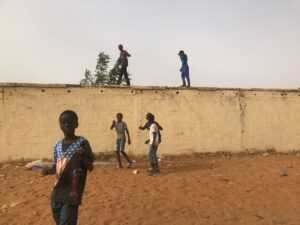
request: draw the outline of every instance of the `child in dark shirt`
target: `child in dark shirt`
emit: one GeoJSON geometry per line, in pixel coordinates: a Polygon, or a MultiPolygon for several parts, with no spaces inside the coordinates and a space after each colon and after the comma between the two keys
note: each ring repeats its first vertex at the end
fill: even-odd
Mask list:
{"type": "Polygon", "coordinates": [[[56,143],[54,147],[54,155],[53,166],[48,169],[44,169],[41,174],[45,175],[56,174],[56,181],[51,196],[51,205],[53,217],[57,225],[76,225],[78,218],[78,209],[81,202],[87,175],[87,171],[92,171],[94,158],[89,142],[85,138],[75,135],[75,130],[78,126],[78,116],[74,111],[68,110],[61,113],[59,119],[60,128],[64,134],[64,138],[56,143]]]}
{"type": "Polygon", "coordinates": [[[120,51],[120,55],[115,66],[115,68],[121,66],[120,72],[119,75],[117,84],[118,82],[119,86],[122,82],[122,79],[123,75],[124,75],[126,82],[127,85],[130,86],[130,79],[129,79],[127,70],[128,64],[128,57],[132,57],[131,56],[126,50],[125,51],[123,45],[120,44],[118,47],[120,51]]]}

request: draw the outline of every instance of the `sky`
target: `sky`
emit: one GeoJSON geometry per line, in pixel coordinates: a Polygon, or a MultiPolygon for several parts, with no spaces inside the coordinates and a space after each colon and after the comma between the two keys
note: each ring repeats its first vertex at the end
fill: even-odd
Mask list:
{"type": "Polygon", "coordinates": [[[177,86],[181,85],[180,69],[179,50],[183,50],[188,54],[192,86],[236,87],[249,88],[300,88],[300,0],[154,0],[42,0],[0,0],[0,82],[55,83],[79,83],[86,68],[94,71],[98,53],[103,51],[111,56],[113,65],[119,54],[117,47],[120,42],[132,56],[129,60],[129,70],[134,85],[146,85],[177,86]]]}

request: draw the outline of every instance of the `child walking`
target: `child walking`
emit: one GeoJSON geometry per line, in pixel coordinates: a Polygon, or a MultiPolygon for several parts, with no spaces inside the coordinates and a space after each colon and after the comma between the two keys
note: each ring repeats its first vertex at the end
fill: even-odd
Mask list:
{"type": "Polygon", "coordinates": [[[149,144],[148,161],[149,159],[149,175],[152,176],[156,175],[160,172],[159,165],[157,157],[157,153],[158,147],[161,141],[161,137],[160,130],[162,130],[162,128],[155,120],[155,116],[151,113],[147,113],[146,118],[147,122],[144,126],[140,126],[139,129],[143,130],[145,129],[149,129],[149,139],[144,143],[149,144]]]}
{"type": "Polygon", "coordinates": [[[125,80],[127,85],[130,86],[130,79],[129,79],[127,70],[128,64],[128,57],[132,57],[131,56],[124,48],[122,44],[121,43],[118,47],[119,51],[120,51],[120,55],[115,66],[115,68],[121,66],[120,72],[117,83],[118,83],[119,86],[122,82],[122,78],[124,75],[125,80]]]}
{"type": "Polygon", "coordinates": [[[78,126],[78,116],[74,111],[66,110],[60,114],[59,119],[60,127],[64,135],[64,138],[56,143],[54,147],[54,158],[52,167],[48,169],[44,169],[41,174],[45,175],[56,174],[56,181],[51,196],[51,204],[52,212],[56,225],[76,225],[78,218],[78,209],[81,202],[85,186],[87,174],[87,171],[93,171],[93,166],[94,156],[88,140],[83,137],[75,135],[75,131],[78,126]]]}
{"type": "Polygon", "coordinates": [[[128,141],[128,145],[132,144],[131,143],[131,141],[127,125],[123,120],[123,114],[121,113],[117,113],[116,117],[117,121],[113,120],[112,124],[110,128],[111,130],[114,129],[116,130],[116,136],[117,134],[116,143],[116,155],[118,163],[118,168],[123,168],[121,160],[121,154],[124,156],[128,163],[128,167],[129,169],[132,165],[132,162],[128,156],[125,151],[126,137],[126,133],[127,135],[128,141]]]}
{"type": "Polygon", "coordinates": [[[180,58],[182,64],[180,69],[182,81],[183,82],[182,87],[190,87],[190,78],[189,73],[188,58],[186,53],[182,50],[180,50],[178,54],[180,58]],[[186,83],[187,80],[187,85],[186,83]]]}

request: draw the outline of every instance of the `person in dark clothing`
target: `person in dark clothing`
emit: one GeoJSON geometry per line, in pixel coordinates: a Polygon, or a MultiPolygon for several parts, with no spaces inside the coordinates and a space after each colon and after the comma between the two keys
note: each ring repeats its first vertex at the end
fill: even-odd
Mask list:
{"type": "Polygon", "coordinates": [[[182,64],[180,69],[182,81],[183,82],[182,87],[190,87],[190,80],[189,73],[188,58],[186,54],[182,49],[178,54],[180,58],[182,64]],[[186,82],[187,80],[187,84],[186,86],[186,82]]]}
{"type": "Polygon", "coordinates": [[[92,171],[93,169],[94,156],[88,140],[83,137],[75,135],[75,130],[78,126],[78,116],[74,111],[66,110],[60,114],[59,119],[60,128],[64,134],[64,138],[56,143],[54,147],[54,160],[51,168],[43,169],[42,174],[45,175],[56,174],[56,181],[51,196],[51,205],[53,217],[57,225],[76,225],[78,218],[78,209],[81,202],[85,186],[87,174],[87,171],[92,171]]]}
{"type": "Polygon", "coordinates": [[[115,66],[116,67],[121,67],[119,76],[117,84],[118,83],[120,86],[120,83],[121,85],[123,74],[127,85],[130,86],[130,81],[128,75],[127,69],[128,65],[128,57],[132,57],[131,56],[125,49],[124,51],[123,45],[120,44],[118,47],[120,51],[120,55],[115,66]]]}

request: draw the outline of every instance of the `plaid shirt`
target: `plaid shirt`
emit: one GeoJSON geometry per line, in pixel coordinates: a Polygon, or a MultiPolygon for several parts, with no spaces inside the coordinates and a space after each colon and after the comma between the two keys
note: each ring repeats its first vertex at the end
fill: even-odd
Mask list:
{"type": "Polygon", "coordinates": [[[64,150],[63,147],[63,141],[61,140],[55,145],[54,150],[54,165],[56,172],[56,180],[53,192],[52,193],[52,202],[67,202],[71,204],[80,204],[83,192],[85,185],[87,173],[87,166],[93,163],[94,158],[88,142],[84,137],[80,137],[71,144],[64,150]]]}

